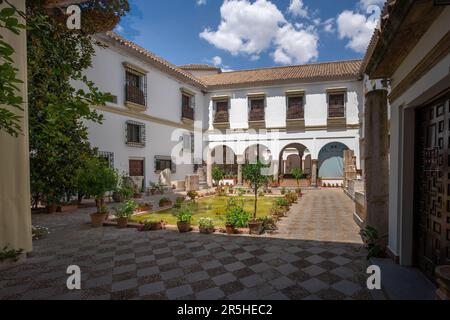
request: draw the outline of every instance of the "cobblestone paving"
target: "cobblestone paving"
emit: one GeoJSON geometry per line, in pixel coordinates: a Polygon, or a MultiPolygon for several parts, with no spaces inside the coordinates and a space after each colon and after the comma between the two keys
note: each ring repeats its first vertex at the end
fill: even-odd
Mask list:
{"type": "Polygon", "coordinates": [[[357,250],[360,246],[354,241],[357,228],[346,227],[346,223],[353,223],[348,199],[337,191],[310,191],[294,209],[290,217],[285,220],[278,235],[267,237],[228,236],[220,235],[181,234],[171,231],[140,233],[133,229],[121,230],[113,228],[92,229],[89,225],[88,208],[69,215],[39,215],[33,217],[34,223],[50,227],[51,233],[48,238],[34,243],[34,251],[25,264],[0,273],[0,299],[224,299],[234,300],[303,299],[370,299],[372,295],[364,288],[366,263],[364,253],[357,250]],[[66,267],[76,264],[82,269],[82,290],[70,292],[66,288],[66,267]],[[338,241],[324,243],[325,234],[338,236],[338,241]],[[321,215],[325,218],[323,226],[318,220],[321,215]],[[320,232],[315,233],[314,228],[319,228],[320,232]],[[336,228],[326,227],[334,224],[336,228]],[[336,224],[341,218],[345,219],[336,224]]]}

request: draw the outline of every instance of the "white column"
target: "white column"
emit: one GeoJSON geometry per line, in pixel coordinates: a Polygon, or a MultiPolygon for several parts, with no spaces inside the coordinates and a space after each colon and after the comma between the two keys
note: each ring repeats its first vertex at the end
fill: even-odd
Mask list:
{"type": "MultiPolygon", "coordinates": [[[[23,106],[23,111],[11,108],[10,110],[22,116],[22,134],[16,138],[10,136],[0,129],[0,173],[0,249],[8,245],[12,249],[22,249],[29,253],[32,249],[31,226],[29,163],[28,118],[28,106],[26,102],[23,106]]],[[[1,27],[0,32],[4,38],[3,40],[11,45],[15,51],[13,58],[18,72],[18,78],[24,82],[17,85],[24,100],[27,101],[27,64],[26,32],[22,30],[18,36],[1,27]]],[[[25,0],[12,1],[18,10],[25,11],[25,0]]],[[[8,5],[4,3],[0,5],[0,10],[8,5]]],[[[21,17],[19,22],[25,24],[21,17]]],[[[6,105],[1,108],[9,108],[6,105]]]]}
{"type": "Polygon", "coordinates": [[[213,186],[213,179],[212,177],[213,161],[211,152],[213,151],[208,151],[207,158],[207,184],[209,188],[212,188],[213,186]]]}

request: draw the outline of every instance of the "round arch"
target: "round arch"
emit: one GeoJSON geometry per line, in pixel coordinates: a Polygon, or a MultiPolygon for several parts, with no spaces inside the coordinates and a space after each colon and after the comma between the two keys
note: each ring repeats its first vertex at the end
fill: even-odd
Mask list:
{"type": "Polygon", "coordinates": [[[271,150],[266,145],[262,144],[255,144],[250,146],[249,146],[245,149],[244,154],[245,163],[249,163],[253,164],[257,162],[257,161],[261,161],[264,164],[270,164],[273,158],[273,156],[271,150]]]}
{"type": "Polygon", "coordinates": [[[319,172],[318,176],[322,178],[343,178],[344,174],[344,151],[349,149],[349,147],[343,143],[339,142],[332,142],[323,146],[320,150],[318,157],[318,168],[319,172]]]}
{"type": "MultiPolygon", "coordinates": [[[[284,145],[281,150],[279,156],[279,176],[282,177],[286,175],[290,175],[293,169],[298,168],[304,170],[305,168],[305,164],[303,161],[304,155],[309,153],[309,149],[304,145],[300,143],[292,143],[284,145]]],[[[309,168],[311,165],[309,162],[309,168]]]]}
{"type": "Polygon", "coordinates": [[[237,156],[233,149],[227,145],[216,145],[214,148],[210,149],[211,155],[212,164],[220,168],[224,171],[227,176],[233,176],[237,175],[238,171],[237,160],[237,156]]]}

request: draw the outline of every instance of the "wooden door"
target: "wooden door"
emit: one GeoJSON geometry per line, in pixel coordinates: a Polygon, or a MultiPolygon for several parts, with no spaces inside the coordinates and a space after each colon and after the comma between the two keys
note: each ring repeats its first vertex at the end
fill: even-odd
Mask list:
{"type": "Polygon", "coordinates": [[[129,167],[130,177],[143,177],[144,175],[144,160],[129,160],[129,167]]]}
{"type": "Polygon", "coordinates": [[[434,281],[436,265],[450,264],[450,159],[449,153],[450,149],[450,113],[449,94],[445,97],[418,110],[416,114],[416,141],[414,215],[414,242],[415,263],[434,281]]]}

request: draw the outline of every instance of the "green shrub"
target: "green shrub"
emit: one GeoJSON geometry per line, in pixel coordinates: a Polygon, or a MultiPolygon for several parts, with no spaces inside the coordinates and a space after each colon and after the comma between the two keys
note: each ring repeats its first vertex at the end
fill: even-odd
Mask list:
{"type": "Polygon", "coordinates": [[[168,198],[166,197],[162,197],[164,198],[161,198],[159,202],[159,206],[162,207],[168,203],[172,201],[168,198]]]}
{"type": "Polygon", "coordinates": [[[187,223],[190,223],[192,219],[193,214],[193,210],[191,205],[189,204],[185,204],[180,208],[176,211],[177,222],[187,223]]]}
{"type": "Polygon", "coordinates": [[[251,218],[251,214],[244,210],[244,205],[243,201],[239,201],[233,198],[228,200],[227,206],[225,210],[226,224],[231,225],[238,228],[243,228],[247,227],[249,222],[251,218]]]}
{"type": "Polygon", "coordinates": [[[214,228],[214,220],[210,218],[204,218],[204,217],[199,219],[199,228],[210,229],[214,228]]]}
{"type": "Polygon", "coordinates": [[[272,232],[277,230],[276,220],[272,216],[268,216],[259,219],[257,219],[263,223],[263,232],[272,232]]]}
{"type": "Polygon", "coordinates": [[[189,191],[187,194],[187,195],[191,200],[195,202],[195,201],[198,197],[199,196],[197,191],[189,191]]]}
{"type": "Polygon", "coordinates": [[[290,205],[289,201],[285,198],[279,198],[275,201],[275,205],[279,207],[288,207],[290,205]]]}
{"type": "Polygon", "coordinates": [[[127,218],[127,219],[131,217],[136,209],[137,209],[138,205],[135,201],[131,200],[128,201],[121,205],[117,208],[113,209],[115,210],[115,214],[117,218],[127,218]]]}
{"type": "Polygon", "coordinates": [[[284,195],[286,194],[286,187],[283,187],[281,190],[281,194],[284,195]]]}

